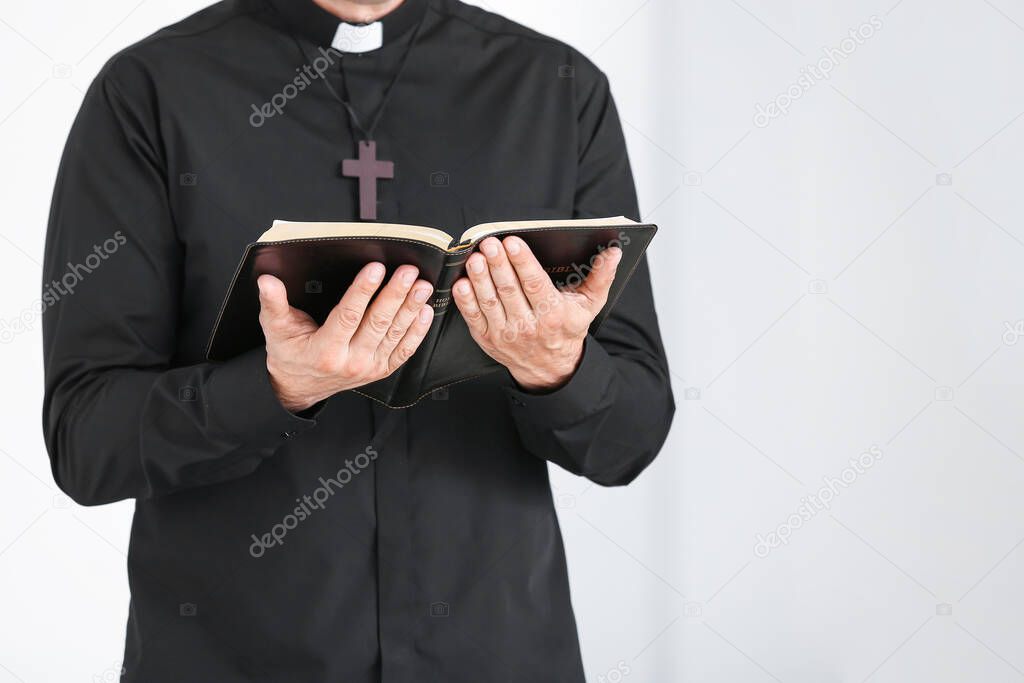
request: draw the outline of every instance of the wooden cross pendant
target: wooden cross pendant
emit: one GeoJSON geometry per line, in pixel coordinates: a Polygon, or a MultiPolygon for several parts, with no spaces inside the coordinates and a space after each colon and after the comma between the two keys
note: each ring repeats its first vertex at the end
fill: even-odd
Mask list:
{"type": "Polygon", "coordinates": [[[377,220],[377,179],[392,179],[394,175],[394,165],[392,161],[378,160],[376,156],[376,142],[372,140],[367,140],[358,142],[358,159],[346,159],[342,161],[342,175],[346,177],[355,177],[359,179],[360,220],[377,220]]]}

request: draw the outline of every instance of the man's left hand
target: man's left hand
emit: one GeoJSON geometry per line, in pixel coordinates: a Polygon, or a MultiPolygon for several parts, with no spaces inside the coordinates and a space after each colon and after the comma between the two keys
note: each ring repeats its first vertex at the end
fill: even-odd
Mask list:
{"type": "Polygon", "coordinates": [[[460,278],[453,287],[454,299],[474,339],[487,354],[508,369],[521,388],[530,391],[550,391],[563,385],[572,377],[582,356],[584,344],[590,325],[605,304],[621,255],[620,248],[610,247],[593,258],[591,271],[580,285],[574,288],[556,288],[525,242],[512,235],[502,242],[493,237],[486,238],[467,261],[468,278],[460,278]]]}

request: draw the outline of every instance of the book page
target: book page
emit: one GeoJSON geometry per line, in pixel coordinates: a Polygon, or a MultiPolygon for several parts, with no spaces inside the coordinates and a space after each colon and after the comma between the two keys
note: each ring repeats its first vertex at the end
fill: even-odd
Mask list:
{"type": "Polygon", "coordinates": [[[634,220],[621,216],[613,217],[586,219],[507,221],[480,224],[467,229],[461,236],[461,243],[474,242],[491,234],[509,231],[524,230],[539,228],[558,228],[593,227],[636,224],[634,220]]]}
{"type": "Polygon", "coordinates": [[[451,244],[452,236],[439,229],[423,226],[383,223],[359,222],[297,222],[281,220],[275,220],[271,228],[262,234],[258,242],[273,242],[297,239],[309,239],[339,237],[360,237],[371,238],[378,237],[403,239],[427,243],[446,251],[451,244]]]}

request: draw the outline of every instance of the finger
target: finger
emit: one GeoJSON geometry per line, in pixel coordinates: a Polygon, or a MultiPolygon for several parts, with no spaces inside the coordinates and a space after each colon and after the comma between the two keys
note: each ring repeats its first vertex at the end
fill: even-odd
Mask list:
{"type": "Polygon", "coordinates": [[[462,278],[453,285],[453,293],[456,304],[471,333],[475,336],[485,335],[488,327],[487,319],[480,307],[479,303],[469,280],[462,278]]]}
{"type": "Polygon", "coordinates": [[[330,342],[348,344],[358,328],[370,301],[382,281],[386,270],[382,264],[374,262],[366,265],[360,271],[339,302],[330,313],[326,321],[317,334],[322,335],[330,342]]]}
{"type": "Polygon", "coordinates": [[[510,261],[518,277],[521,288],[534,311],[541,312],[551,308],[558,299],[559,293],[552,282],[550,277],[537,260],[528,246],[520,237],[510,236],[504,240],[504,245],[510,261]]]}
{"type": "Polygon", "coordinates": [[[287,290],[283,283],[275,276],[264,274],[259,277],[257,281],[261,311],[261,321],[264,317],[268,321],[283,318],[288,314],[290,308],[287,297],[287,290]]]}
{"type": "Polygon", "coordinates": [[[269,275],[263,275],[256,281],[260,292],[260,308],[259,321],[268,345],[273,342],[287,340],[302,335],[308,335],[316,332],[319,326],[310,315],[289,305],[286,286],[276,277],[269,275]]]}
{"type": "Polygon", "coordinates": [[[434,317],[432,306],[421,306],[415,320],[390,356],[388,364],[389,371],[392,372],[409,360],[419,347],[431,325],[434,317]]]}
{"type": "Polygon", "coordinates": [[[507,316],[511,318],[521,318],[526,316],[530,310],[529,304],[520,286],[519,280],[515,270],[509,260],[503,245],[497,238],[489,237],[481,243],[480,249],[486,258],[489,271],[496,291],[507,316]]]}
{"type": "Polygon", "coordinates": [[[265,274],[260,276],[257,281],[259,292],[260,310],[259,321],[263,329],[265,338],[269,341],[283,336],[287,336],[288,324],[291,318],[292,310],[288,302],[286,286],[275,276],[265,274]]]}
{"type": "Polygon", "coordinates": [[[397,268],[390,279],[370,306],[351,341],[350,346],[358,347],[370,352],[376,351],[392,324],[396,315],[415,281],[419,270],[413,266],[404,265],[397,268]]]}
{"type": "Polygon", "coordinates": [[[403,338],[432,292],[432,285],[424,280],[417,280],[406,296],[399,310],[395,315],[391,325],[378,346],[376,352],[379,359],[387,359],[403,338]]]}
{"type": "Polygon", "coordinates": [[[621,250],[617,247],[610,247],[602,252],[594,259],[592,270],[576,291],[581,294],[588,300],[591,312],[595,315],[602,309],[607,300],[609,289],[615,277],[616,270],[622,254],[621,250]]]}
{"type": "Polygon", "coordinates": [[[481,253],[472,253],[467,260],[467,272],[476,299],[485,317],[489,328],[499,329],[504,326],[506,319],[506,313],[499,298],[489,272],[486,259],[481,253]]]}

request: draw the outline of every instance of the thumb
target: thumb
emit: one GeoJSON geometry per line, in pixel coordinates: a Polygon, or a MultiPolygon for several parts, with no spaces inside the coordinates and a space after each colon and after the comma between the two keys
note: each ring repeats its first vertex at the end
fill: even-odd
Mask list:
{"type": "Polygon", "coordinates": [[[616,270],[622,255],[621,249],[617,247],[611,247],[601,252],[594,260],[592,269],[577,291],[585,296],[588,301],[591,312],[596,316],[603,307],[607,300],[609,290],[615,278],[616,270]]]}
{"type": "Polygon", "coordinates": [[[266,274],[260,276],[257,281],[261,311],[261,323],[273,322],[287,317],[290,310],[285,286],[278,278],[266,274]]]}

